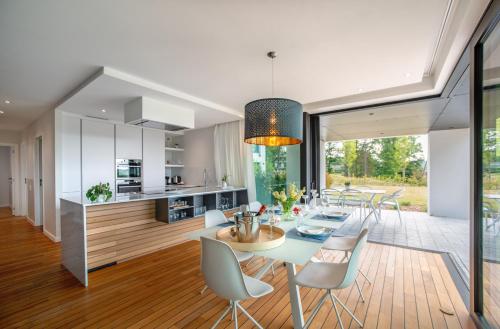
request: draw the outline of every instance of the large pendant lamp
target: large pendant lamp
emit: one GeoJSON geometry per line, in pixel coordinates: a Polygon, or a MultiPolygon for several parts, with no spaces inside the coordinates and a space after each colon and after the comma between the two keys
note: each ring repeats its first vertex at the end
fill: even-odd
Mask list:
{"type": "Polygon", "coordinates": [[[272,73],[272,98],[259,99],[251,102],[245,105],[245,143],[269,146],[280,146],[300,144],[302,142],[303,126],[303,112],[302,105],[298,102],[290,99],[282,98],[274,98],[274,58],[276,58],[276,54],[273,50],[266,55],[271,59],[272,73]]]}

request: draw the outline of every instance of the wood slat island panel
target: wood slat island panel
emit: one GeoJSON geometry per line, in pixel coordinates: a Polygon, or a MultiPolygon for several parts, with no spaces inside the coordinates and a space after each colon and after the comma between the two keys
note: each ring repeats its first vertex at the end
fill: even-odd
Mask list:
{"type": "MultiPolygon", "coordinates": [[[[184,220],[169,224],[155,220],[155,200],[103,205],[87,207],[87,253],[88,269],[91,270],[104,265],[118,263],[172,246],[186,241],[186,234],[204,228],[204,218],[200,217],[184,220]]],[[[228,211],[227,215],[232,214],[228,211]]]]}

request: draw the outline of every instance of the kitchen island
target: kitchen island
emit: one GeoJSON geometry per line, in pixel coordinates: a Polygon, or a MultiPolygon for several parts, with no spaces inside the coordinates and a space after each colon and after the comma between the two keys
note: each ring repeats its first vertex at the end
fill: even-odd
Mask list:
{"type": "Polygon", "coordinates": [[[93,203],[85,199],[61,198],[61,223],[62,263],[83,285],[88,286],[88,273],[186,241],[188,233],[204,227],[204,211],[215,209],[224,210],[228,216],[242,204],[248,204],[248,197],[246,188],[197,187],[165,192],[160,191],[114,197],[103,203],[93,203]]]}

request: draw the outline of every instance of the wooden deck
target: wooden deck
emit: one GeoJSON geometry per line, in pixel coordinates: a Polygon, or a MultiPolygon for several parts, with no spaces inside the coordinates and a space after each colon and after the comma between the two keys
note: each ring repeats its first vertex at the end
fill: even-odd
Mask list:
{"type": "MultiPolygon", "coordinates": [[[[190,242],[122,263],[90,274],[94,286],[85,290],[60,264],[60,246],[53,243],[23,218],[13,217],[4,209],[0,213],[0,327],[81,328],[89,327],[102,328],[209,328],[228,303],[209,292],[199,295],[204,283],[199,270],[199,242],[190,242]]],[[[362,303],[355,288],[337,291],[338,296],[354,310],[356,315],[365,322],[365,328],[475,328],[439,254],[418,251],[377,244],[368,244],[363,253],[362,268],[374,282],[371,286],[359,276],[366,302],[362,303]],[[448,316],[443,311],[454,313],[448,316]]],[[[263,278],[275,287],[275,292],[261,299],[245,301],[242,305],[266,328],[291,328],[292,324],[285,269],[280,265],[274,278],[269,274],[263,278]]],[[[313,323],[312,328],[338,328],[337,321],[328,301],[313,323]]],[[[302,299],[306,318],[320,295],[319,290],[301,289],[302,299]]],[[[243,315],[239,315],[240,328],[252,328],[251,324],[243,315]]],[[[342,316],[346,327],[358,328],[343,311],[342,316]]],[[[262,261],[258,261],[245,271],[255,273],[262,261]]],[[[233,325],[227,318],[219,328],[229,328],[233,325]]],[[[332,260],[340,259],[343,255],[333,253],[328,255],[332,260]]]]}

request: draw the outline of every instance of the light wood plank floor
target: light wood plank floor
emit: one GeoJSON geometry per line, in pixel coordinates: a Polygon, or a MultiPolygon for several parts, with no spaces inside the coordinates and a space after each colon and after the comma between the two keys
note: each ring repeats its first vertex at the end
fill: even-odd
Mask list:
{"type": "MultiPolygon", "coordinates": [[[[84,289],[60,264],[60,246],[49,241],[40,230],[32,227],[24,218],[13,217],[4,208],[0,213],[0,327],[79,328],[91,327],[100,328],[209,328],[228,303],[209,292],[199,295],[204,283],[199,270],[200,243],[190,242],[91,273],[92,288],[84,289]]],[[[359,276],[366,302],[362,303],[356,290],[349,288],[335,292],[365,323],[365,328],[475,328],[440,256],[436,254],[376,244],[368,244],[363,253],[362,268],[374,282],[371,286],[359,276]],[[443,309],[454,314],[450,315],[443,313],[443,309]]],[[[292,324],[285,269],[281,266],[276,270],[276,276],[267,275],[264,279],[275,287],[275,292],[263,298],[245,301],[242,305],[266,328],[291,328],[292,324]]],[[[338,328],[335,315],[327,302],[313,323],[312,328],[338,328]]],[[[320,296],[320,291],[311,289],[301,289],[303,304],[307,317],[320,296]]],[[[240,313],[240,328],[252,328],[251,323],[240,313]]],[[[263,260],[258,260],[244,271],[254,274],[263,260]]],[[[357,328],[344,311],[342,317],[346,327],[357,328]]],[[[233,325],[227,318],[219,328],[229,328],[233,325]]],[[[340,259],[343,255],[331,253],[330,260],[340,259]]]]}

